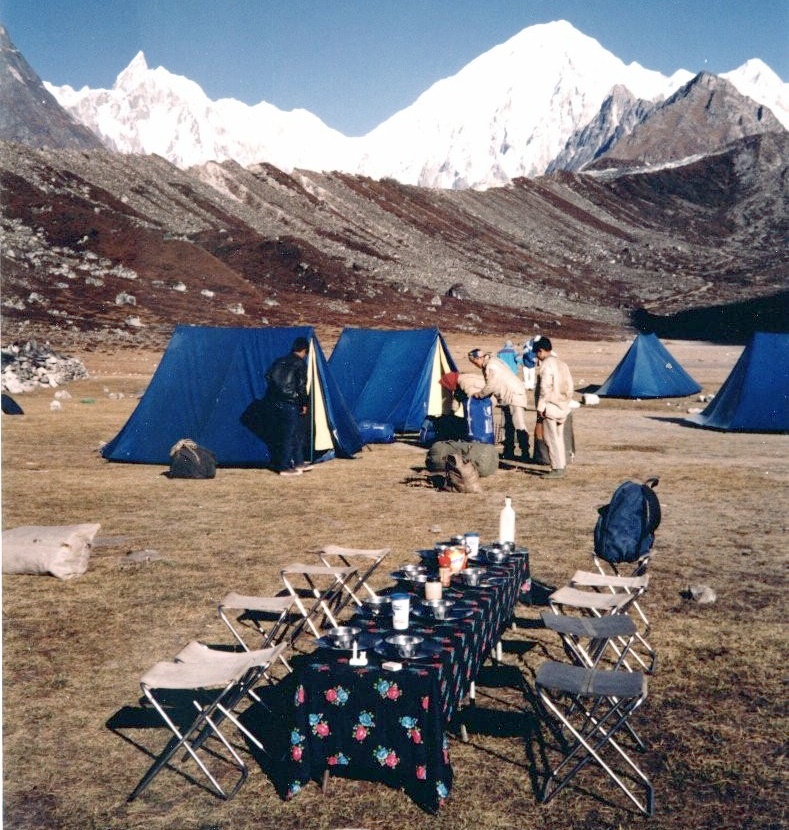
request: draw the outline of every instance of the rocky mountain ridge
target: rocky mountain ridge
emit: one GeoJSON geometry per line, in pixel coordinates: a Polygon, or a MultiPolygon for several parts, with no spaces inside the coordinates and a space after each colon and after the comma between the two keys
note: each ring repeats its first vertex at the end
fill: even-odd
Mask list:
{"type": "Polygon", "coordinates": [[[786,131],[741,138],[719,153],[687,163],[519,179],[507,186],[483,191],[437,191],[345,174],[298,171],[288,174],[267,164],[247,169],[230,161],[181,170],[160,157],[113,154],[107,151],[34,150],[15,144],[0,144],[0,183],[6,194],[2,211],[3,341],[47,338],[62,348],[71,343],[161,347],[177,323],[213,325],[284,325],[413,327],[432,326],[480,334],[549,332],[558,337],[604,337],[621,335],[646,314],[665,319],[694,309],[715,308],[711,321],[695,322],[695,336],[726,336],[724,307],[744,303],[746,327],[762,325],[765,313],[786,312],[786,131]]]}

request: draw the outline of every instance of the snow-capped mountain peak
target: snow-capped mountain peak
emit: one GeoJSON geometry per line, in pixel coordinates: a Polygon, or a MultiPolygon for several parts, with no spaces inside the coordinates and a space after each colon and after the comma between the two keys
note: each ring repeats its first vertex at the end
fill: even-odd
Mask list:
{"type": "MultiPolygon", "coordinates": [[[[347,138],[304,110],[285,112],[263,101],[253,107],[233,99],[210,100],[195,82],[161,68],[151,69],[141,51],[119,75],[111,91],[46,86],[59,103],[102,138],[107,145],[122,152],[159,154],[181,167],[232,159],[243,165],[266,161],[283,169],[342,170],[378,178],[391,177],[405,183],[439,188],[482,187],[505,183],[516,177],[540,175],[596,119],[615,86],[628,91],[636,103],[627,117],[636,119],[646,106],[667,99],[691,79],[693,74],[682,68],[668,77],[635,63],[627,64],[564,20],[529,27],[471,61],[454,76],[437,81],[412,103],[361,138],[347,138]]],[[[789,125],[787,86],[762,61],[754,60],[724,76],[742,93],[771,108],[784,125],[789,125]]],[[[599,140],[621,134],[613,120],[618,109],[609,105],[605,117],[595,130],[599,140]]],[[[625,100],[621,91],[615,100],[625,100]]]]}

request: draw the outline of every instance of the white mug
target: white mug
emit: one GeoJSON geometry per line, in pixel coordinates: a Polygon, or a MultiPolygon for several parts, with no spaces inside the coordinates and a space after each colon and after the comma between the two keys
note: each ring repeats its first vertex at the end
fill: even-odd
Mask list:
{"type": "Polygon", "coordinates": [[[391,594],[393,627],[396,630],[406,630],[409,624],[410,598],[408,594],[402,593],[391,594]]]}
{"type": "Polygon", "coordinates": [[[442,598],[442,585],[440,581],[427,581],[425,584],[424,594],[426,600],[436,600],[442,598]]]}
{"type": "Polygon", "coordinates": [[[464,537],[467,548],[471,557],[476,557],[479,549],[479,542],[480,538],[478,533],[466,533],[464,537]]]}

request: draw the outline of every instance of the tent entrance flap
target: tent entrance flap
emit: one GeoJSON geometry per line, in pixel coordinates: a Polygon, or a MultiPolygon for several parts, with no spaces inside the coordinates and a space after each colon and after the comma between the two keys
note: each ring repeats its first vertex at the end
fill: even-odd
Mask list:
{"type": "Polygon", "coordinates": [[[437,339],[433,358],[427,416],[440,416],[445,412],[444,398],[444,391],[439,382],[442,375],[453,370],[451,361],[444,349],[442,339],[437,339]]]}
{"type": "Polygon", "coordinates": [[[333,438],[329,425],[324,396],[317,368],[315,350],[310,348],[308,362],[308,390],[310,394],[312,404],[313,438],[313,445],[316,452],[323,452],[333,448],[333,438]]]}

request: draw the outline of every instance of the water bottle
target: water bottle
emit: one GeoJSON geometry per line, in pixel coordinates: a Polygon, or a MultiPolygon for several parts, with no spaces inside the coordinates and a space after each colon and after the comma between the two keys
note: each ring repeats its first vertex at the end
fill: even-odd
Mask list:
{"type": "Polygon", "coordinates": [[[515,538],[515,524],[516,514],[511,502],[511,497],[505,497],[504,505],[500,512],[499,537],[499,542],[509,542],[514,544],[515,538]]]}

